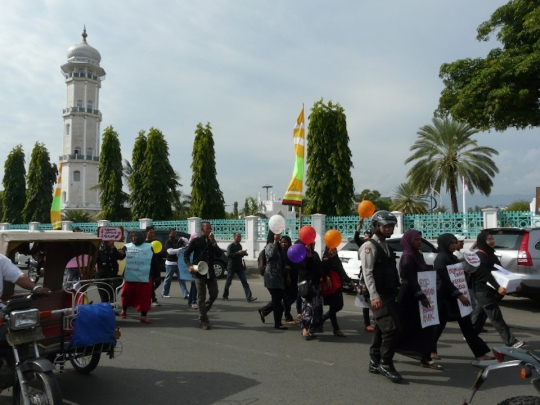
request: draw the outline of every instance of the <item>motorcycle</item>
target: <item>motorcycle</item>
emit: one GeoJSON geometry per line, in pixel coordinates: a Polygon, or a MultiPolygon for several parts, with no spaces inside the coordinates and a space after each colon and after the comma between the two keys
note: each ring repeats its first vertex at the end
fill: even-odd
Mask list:
{"type": "Polygon", "coordinates": [[[19,405],[62,405],[62,395],[59,385],[53,372],[54,366],[48,359],[41,357],[37,341],[44,338],[40,324],[40,313],[38,309],[32,307],[32,299],[47,295],[39,292],[33,292],[29,296],[21,298],[13,298],[7,302],[5,308],[0,309],[0,331],[5,331],[5,341],[0,340],[0,392],[5,389],[13,387],[13,403],[19,405]]]}
{"type": "MultiPolygon", "coordinates": [[[[493,351],[496,360],[481,361],[476,366],[483,368],[479,373],[472,388],[473,391],[468,401],[464,400],[463,405],[467,405],[471,403],[474,396],[478,390],[488,378],[491,371],[516,367],[520,367],[520,375],[524,380],[532,377],[533,371],[540,374],[540,352],[531,350],[517,349],[510,347],[503,346],[494,348],[493,351]]],[[[497,405],[540,405],[540,396],[531,396],[521,395],[519,396],[506,399],[497,405]]],[[[536,391],[540,394],[540,379],[533,378],[531,382],[536,391]]]]}
{"type": "Polygon", "coordinates": [[[40,277],[44,277],[44,267],[46,254],[42,250],[36,254],[35,258],[29,258],[26,263],[28,267],[28,277],[35,283],[39,282],[40,277]]]}

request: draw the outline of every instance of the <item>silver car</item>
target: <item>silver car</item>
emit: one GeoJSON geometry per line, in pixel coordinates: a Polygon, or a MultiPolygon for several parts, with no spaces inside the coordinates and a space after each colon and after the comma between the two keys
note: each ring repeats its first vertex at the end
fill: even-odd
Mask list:
{"type": "MultiPolygon", "coordinates": [[[[540,228],[492,228],[483,230],[493,235],[495,242],[495,253],[504,268],[522,278],[522,286],[521,295],[540,300],[540,228]]],[[[475,249],[475,245],[470,249],[475,249]]]]}

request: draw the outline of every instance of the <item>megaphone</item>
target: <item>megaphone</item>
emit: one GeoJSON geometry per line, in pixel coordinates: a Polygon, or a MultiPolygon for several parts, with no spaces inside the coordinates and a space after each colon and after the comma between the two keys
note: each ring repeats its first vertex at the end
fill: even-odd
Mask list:
{"type": "Polygon", "coordinates": [[[208,272],[209,267],[207,262],[201,261],[198,264],[193,266],[195,271],[202,275],[206,275],[208,272]]]}

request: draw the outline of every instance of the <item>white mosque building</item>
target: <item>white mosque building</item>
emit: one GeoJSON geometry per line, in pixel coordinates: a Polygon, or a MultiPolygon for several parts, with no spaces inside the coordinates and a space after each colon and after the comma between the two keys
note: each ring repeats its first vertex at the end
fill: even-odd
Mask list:
{"type": "Polygon", "coordinates": [[[62,115],[63,119],[63,155],[59,157],[62,164],[62,183],[61,188],[62,212],[73,210],[83,210],[94,216],[100,211],[99,192],[94,187],[98,182],[98,174],[100,143],[100,126],[102,119],[102,115],[99,109],[99,91],[101,87],[101,83],[105,78],[105,70],[100,66],[101,54],[86,42],[87,35],[85,27],[82,34],[83,42],[70,47],[67,52],[67,63],[61,66],[67,88],[67,103],[62,115]]]}

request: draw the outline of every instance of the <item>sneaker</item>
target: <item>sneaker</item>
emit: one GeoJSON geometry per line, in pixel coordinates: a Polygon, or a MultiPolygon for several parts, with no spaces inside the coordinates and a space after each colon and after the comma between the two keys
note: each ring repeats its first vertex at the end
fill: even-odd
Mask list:
{"type": "Polygon", "coordinates": [[[250,303],[256,301],[257,299],[256,297],[252,297],[248,299],[247,302],[250,303]]]}
{"type": "Polygon", "coordinates": [[[162,298],[170,298],[170,295],[166,294],[162,294],[162,298]]]}
{"type": "Polygon", "coordinates": [[[525,343],[524,341],[516,341],[510,346],[516,349],[518,349],[522,347],[525,343]]]}
{"type": "Polygon", "coordinates": [[[192,304],[191,307],[193,309],[198,309],[198,305],[196,304],[192,304]]]}
{"type": "Polygon", "coordinates": [[[152,302],[152,306],[157,307],[161,306],[161,304],[156,300],[157,301],[152,302]]]}

